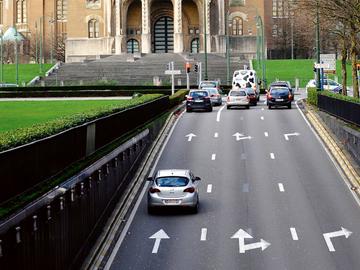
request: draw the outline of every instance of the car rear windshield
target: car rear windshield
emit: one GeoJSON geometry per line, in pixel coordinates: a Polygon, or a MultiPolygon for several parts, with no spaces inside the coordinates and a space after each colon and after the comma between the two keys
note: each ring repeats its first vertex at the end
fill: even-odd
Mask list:
{"type": "Polygon", "coordinates": [[[218,93],[217,89],[209,89],[209,91],[208,89],[209,93],[213,95],[214,94],[218,94],[218,93]]]}
{"type": "Polygon", "coordinates": [[[230,96],[246,96],[246,92],[244,91],[231,91],[230,94],[230,96]]]}
{"type": "Polygon", "coordinates": [[[289,92],[289,90],[284,88],[274,88],[276,89],[271,89],[271,94],[288,94],[289,92]]]}
{"type": "Polygon", "coordinates": [[[208,92],[204,91],[195,91],[197,92],[192,92],[191,91],[190,96],[194,98],[199,97],[204,97],[208,96],[208,92]]]}
{"type": "Polygon", "coordinates": [[[187,185],[189,181],[190,180],[185,177],[162,177],[156,179],[156,184],[160,187],[183,187],[187,185]]]}
{"type": "Polygon", "coordinates": [[[246,90],[249,94],[255,94],[255,91],[253,89],[249,88],[246,90]]]}

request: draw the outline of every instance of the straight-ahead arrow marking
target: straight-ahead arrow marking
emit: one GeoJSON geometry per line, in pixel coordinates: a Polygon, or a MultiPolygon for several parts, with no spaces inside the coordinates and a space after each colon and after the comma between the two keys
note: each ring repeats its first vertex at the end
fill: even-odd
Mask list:
{"type": "Polygon", "coordinates": [[[156,233],[149,237],[149,239],[155,239],[155,242],[152,251],[153,254],[159,253],[158,252],[161,240],[164,239],[170,239],[170,237],[166,234],[164,230],[161,229],[156,233]]]}
{"type": "Polygon", "coordinates": [[[292,136],[298,136],[301,134],[296,132],[294,133],[284,134],[285,139],[288,141],[289,141],[289,137],[292,136]]]}
{"type": "Polygon", "coordinates": [[[233,137],[236,137],[236,140],[239,141],[241,137],[245,136],[244,135],[238,132],[234,134],[233,133],[233,137]]]}
{"type": "Polygon", "coordinates": [[[333,244],[331,240],[331,238],[343,236],[345,236],[345,238],[348,238],[352,233],[352,232],[342,227],[341,226],[341,230],[339,231],[327,233],[323,234],[324,238],[330,252],[335,252],[335,249],[333,244]]]}
{"type": "Polygon", "coordinates": [[[186,136],[184,136],[188,138],[188,142],[191,142],[193,137],[197,137],[195,134],[191,133],[187,135],[186,136]]]}

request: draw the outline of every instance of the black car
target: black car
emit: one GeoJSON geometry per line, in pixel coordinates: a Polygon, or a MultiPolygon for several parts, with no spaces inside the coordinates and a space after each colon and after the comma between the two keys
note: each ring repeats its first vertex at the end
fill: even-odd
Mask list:
{"type": "Polygon", "coordinates": [[[290,82],[286,81],[276,81],[272,83],[271,83],[269,87],[270,90],[273,87],[284,87],[288,88],[290,92],[292,97],[292,102],[294,99],[294,93],[292,88],[290,82]]]}
{"type": "Polygon", "coordinates": [[[190,112],[194,110],[205,110],[211,112],[213,109],[211,100],[209,92],[206,90],[190,90],[189,94],[187,95],[186,104],[186,112],[190,112]]]}
{"type": "Polygon", "coordinates": [[[274,106],[287,106],[290,110],[291,108],[292,96],[290,90],[286,87],[271,87],[267,94],[267,104],[269,109],[270,109],[274,106]]]}

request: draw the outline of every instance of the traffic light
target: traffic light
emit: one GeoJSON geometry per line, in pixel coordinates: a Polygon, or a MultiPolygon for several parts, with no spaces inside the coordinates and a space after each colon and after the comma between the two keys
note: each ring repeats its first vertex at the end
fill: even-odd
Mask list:
{"type": "Polygon", "coordinates": [[[191,64],[187,62],[185,66],[186,70],[186,73],[190,73],[191,71],[191,64]]]}
{"type": "Polygon", "coordinates": [[[195,64],[194,66],[194,70],[197,74],[198,70],[198,64],[195,64]]]}

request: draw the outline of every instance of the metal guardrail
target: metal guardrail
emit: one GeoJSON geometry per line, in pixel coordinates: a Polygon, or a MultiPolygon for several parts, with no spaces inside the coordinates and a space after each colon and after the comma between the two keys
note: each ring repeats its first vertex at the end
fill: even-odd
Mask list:
{"type": "Polygon", "coordinates": [[[318,108],[321,110],[330,114],[347,122],[357,126],[358,127],[360,127],[360,103],[356,103],[343,100],[319,94],[318,97],[318,108]]]}

